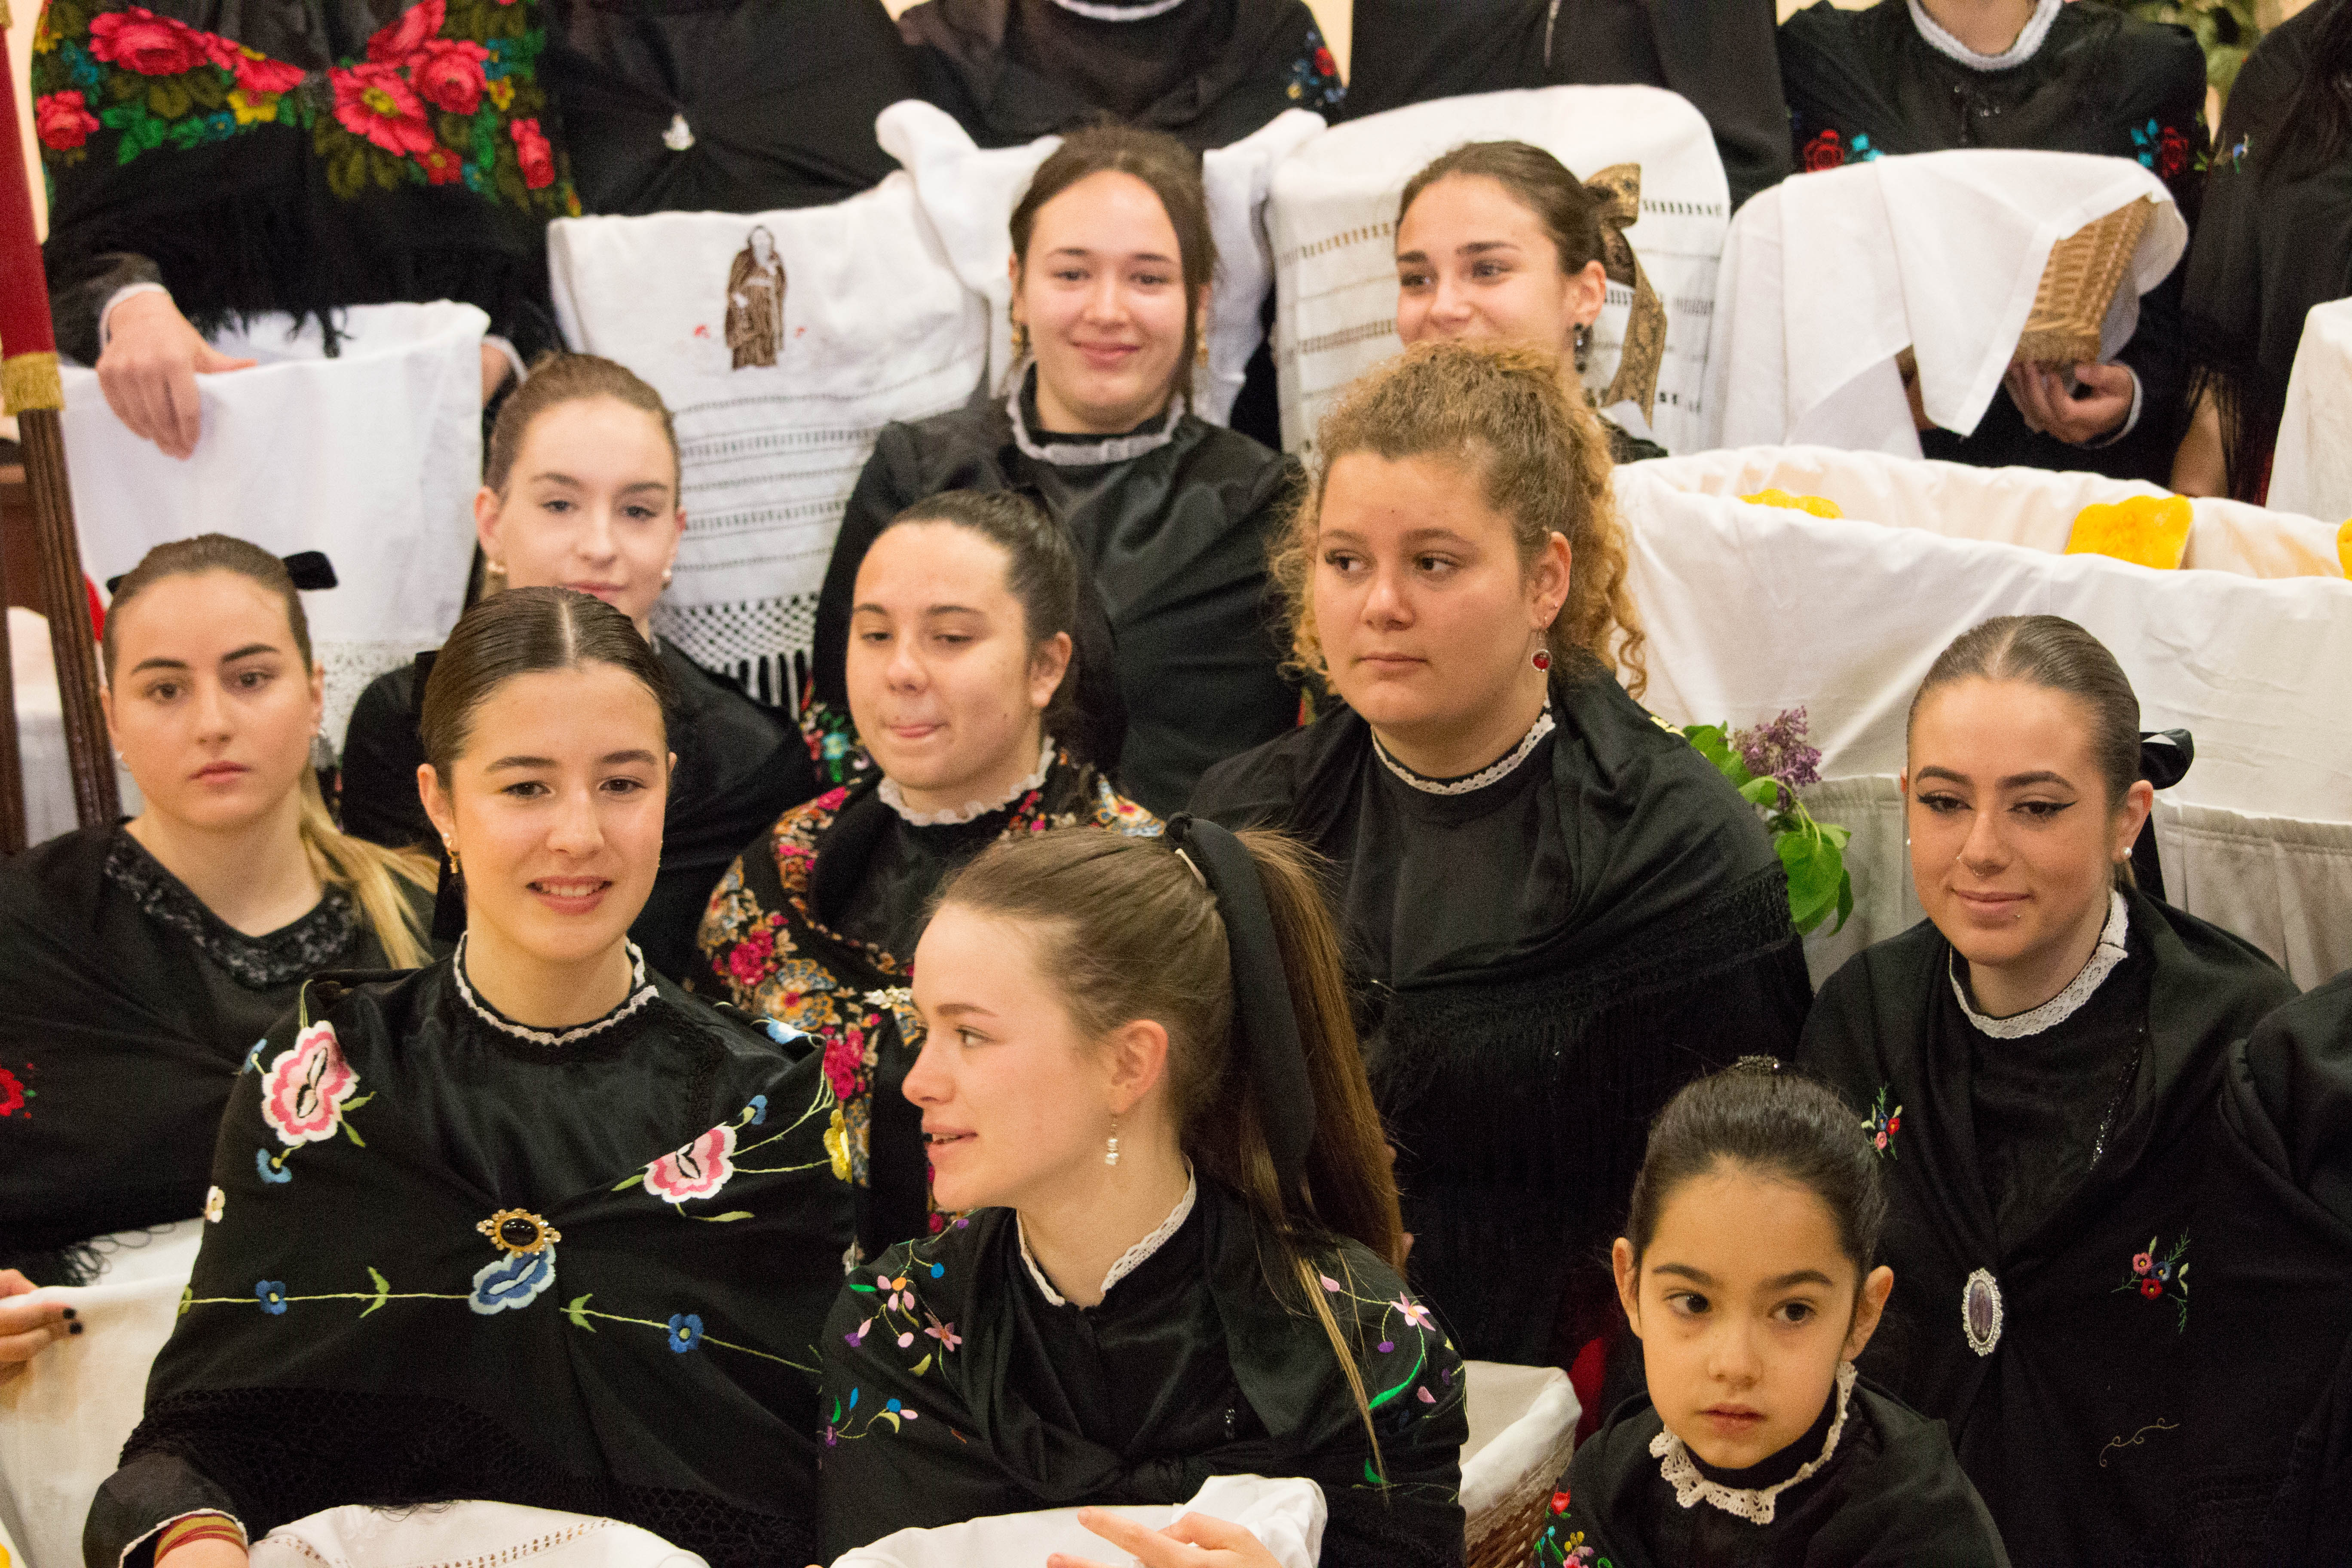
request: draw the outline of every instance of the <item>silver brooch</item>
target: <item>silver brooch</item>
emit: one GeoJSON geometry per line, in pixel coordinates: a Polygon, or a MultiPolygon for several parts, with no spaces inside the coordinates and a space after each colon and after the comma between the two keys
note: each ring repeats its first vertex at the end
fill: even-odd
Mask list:
{"type": "Polygon", "coordinates": [[[2004,1312],[2000,1290],[1991,1271],[1979,1268],[1969,1276],[1963,1289],[1962,1325],[1969,1348],[1980,1357],[1990,1356],[2001,1336],[2004,1312]]]}

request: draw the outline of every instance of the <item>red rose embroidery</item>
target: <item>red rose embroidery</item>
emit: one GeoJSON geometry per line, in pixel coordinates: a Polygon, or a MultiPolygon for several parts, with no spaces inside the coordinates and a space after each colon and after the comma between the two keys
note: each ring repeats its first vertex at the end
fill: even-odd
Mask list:
{"type": "Polygon", "coordinates": [[[336,92],[335,117],[343,127],[394,155],[421,155],[436,145],[431,129],[424,122],[422,103],[396,70],[382,64],[362,64],[329,72],[336,92]]]}
{"type": "Polygon", "coordinates": [[[235,50],[235,58],[226,65],[236,75],[238,89],[249,100],[266,93],[285,93],[299,85],[306,73],[300,68],[240,49],[235,50]]]}
{"type": "Polygon", "coordinates": [[[2170,180],[2185,168],[2189,159],[2189,144],[2186,136],[2178,129],[2168,127],[2160,134],[2154,170],[2161,179],[2170,180]]]}
{"type": "Polygon", "coordinates": [[[206,63],[207,54],[200,35],[180,24],[162,18],[140,6],[130,6],[121,12],[100,15],[90,22],[90,51],[97,59],[121,65],[139,74],[155,76],[177,75],[206,63]]]}
{"type": "MultiPolygon", "coordinates": [[[[89,133],[100,128],[100,121],[89,112],[83,94],[77,89],[41,96],[36,100],[36,124],[40,142],[54,150],[68,150],[82,146],[89,133]]],[[[16,1086],[16,1080],[0,1068],[0,1115],[5,1115],[13,1107],[7,1098],[8,1090],[16,1086]]],[[[21,1103],[20,1093],[16,1103],[21,1103]]]]}
{"type": "Polygon", "coordinates": [[[1841,135],[1834,130],[1824,130],[1804,145],[1801,155],[1803,168],[1807,172],[1821,172],[1843,166],[1845,155],[1841,135]]]}
{"type": "Polygon", "coordinates": [[[435,185],[452,184],[459,180],[462,174],[462,160],[447,148],[436,146],[421,155],[417,160],[426,173],[428,183],[435,185]]]}
{"type": "Polygon", "coordinates": [[[25,1106],[27,1098],[21,1082],[14,1073],[5,1068],[0,1068],[0,1117],[11,1116],[25,1106]]]}
{"type": "Polygon", "coordinates": [[[1550,1510],[1555,1514],[1566,1512],[1571,1505],[1571,1494],[1568,1489],[1555,1491],[1550,1500],[1550,1510]]]}
{"type": "Polygon", "coordinates": [[[519,163],[526,187],[534,190],[544,188],[554,181],[554,170],[551,150],[536,117],[514,120],[509,126],[509,132],[515,143],[519,163]]]}
{"type": "Polygon", "coordinates": [[[478,107],[486,87],[483,62],[488,58],[488,51],[479,44],[457,40],[436,40],[427,45],[422,58],[411,63],[410,80],[416,92],[437,108],[455,114],[473,115],[478,107]]]}
{"type": "Polygon", "coordinates": [[[405,63],[441,31],[446,18],[446,0],[424,0],[370,37],[366,52],[369,62],[388,65],[405,63]]]}
{"type": "Polygon", "coordinates": [[[1315,68],[1318,74],[1326,77],[1336,78],[1339,73],[1335,58],[1327,47],[1319,47],[1315,50],[1314,60],[1315,68]]]}

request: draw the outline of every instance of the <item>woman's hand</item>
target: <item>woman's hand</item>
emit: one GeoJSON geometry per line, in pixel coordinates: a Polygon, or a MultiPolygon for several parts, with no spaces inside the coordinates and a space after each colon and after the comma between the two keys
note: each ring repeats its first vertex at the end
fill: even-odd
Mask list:
{"type": "Polygon", "coordinates": [[[55,1298],[37,1301],[26,1300],[37,1288],[20,1271],[0,1269],[0,1382],[5,1382],[20,1373],[25,1363],[54,1341],[84,1331],[72,1307],[55,1298]]]}
{"type": "Polygon", "coordinates": [[[200,408],[194,376],[252,367],[256,360],[226,356],[215,351],[184,318],[166,293],[149,290],[121,300],[107,316],[108,343],[96,366],[102,393],[113,412],[129,429],[175,458],[191,457],[200,435],[200,408]]]}
{"type": "Polygon", "coordinates": [[[2077,447],[2115,434],[2131,415],[2137,379],[2128,366],[2086,362],[2073,367],[2074,379],[2085,395],[2070,394],[2063,375],[2049,367],[2013,363],[2004,376],[2005,384],[2028,428],[2077,447]]]}
{"type": "MultiPolygon", "coordinates": [[[[1077,1517],[1083,1526],[1127,1552],[1143,1568],[1280,1568],[1278,1562],[1251,1531],[1229,1521],[1197,1513],[1187,1513],[1162,1532],[1102,1509],[1081,1509],[1077,1517]]],[[[1046,1568],[1110,1568],[1107,1565],[1061,1552],[1050,1555],[1046,1568]]]]}

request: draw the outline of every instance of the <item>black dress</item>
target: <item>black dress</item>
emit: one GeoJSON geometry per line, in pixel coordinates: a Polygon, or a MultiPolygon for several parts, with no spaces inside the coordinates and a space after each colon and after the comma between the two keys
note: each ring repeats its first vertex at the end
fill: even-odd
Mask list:
{"type": "Polygon", "coordinates": [[[875,118],[889,103],[919,96],[911,56],[879,0],[552,0],[545,65],[549,89],[563,111],[573,177],[583,209],[592,214],[637,215],[666,211],[756,212],[832,203],[868,189],[898,167],[876,141],[875,118]]]}
{"type": "MultiPolygon", "coordinates": [[[[700,668],[665,642],[656,647],[669,686],[668,733],[676,758],[665,815],[661,864],[652,892],[630,931],[656,971],[679,977],[695,968],[694,935],[712,888],[741,846],[774,821],[778,814],[817,792],[812,764],[793,729],[772,711],[754,705],[732,682],[700,668]]],[[[425,761],[417,728],[432,653],[377,678],[361,695],[347,731],[342,765],[342,816],[346,832],[387,846],[439,847],[417,791],[416,769],[425,761]]]]}
{"type": "Polygon", "coordinates": [[[555,114],[539,82],[540,0],[46,0],[32,78],[51,205],[43,256],[60,351],[85,364],[97,363],[100,311],[121,287],[160,280],[190,321],[209,333],[245,313],[278,310],[323,321],[336,306],[448,299],[478,305],[526,357],[560,342],[550,303],[543,232],[551,218],[577,213],[555,114]]]}
{"type": "Polygon", "coordinates": [[[844,1152],[856,1190],[858,1257],[874,1258],[894,1243],[934,1233],[943,1222],[929,1202],[920,1114],[901,1091],[925,1035],[906,986],[933,896],[951,874],[997,839],[1085,825],[1138,837],[1160,833],[1160,820],[1116,794],[1097,770],[1058,752],[1037,783],[1001,806],[963,822],[916,826],[883,799],[877,773],[789,810],[729,867],[712,892],[699,931],[700,961],[688,983],[697,990],[796,1028],[817,1041],[838,1103],[828,1134],[844,1152]]]}
{"type": "Polygon", "coordinates": [[[2229,1050],[2295,988],[2266,957],[2232,935],[2137,893],[2122,894],[2124,958],[2101,978],[2095,966],[2052,1003],[2017,1019],[1979,1022],[1956,994],[1952,947],[1929,922],[1856,955],[1824,987],[1806,1030],[1802,1060],[1865,1114],[1892,1187],[1885,1257],[1896,1279],[1885,1319],[1864,1365],[1924,1412],[1950,1423],[1961,1459],[2019,1563],[2115,1564],[2181,1560],[2197,1520],[2193,1500],[2201,1479],[2225,1461],[2217,1435],[2188,1427],[2200,1382],[2242,1352],[2217,1335],[2210,1254],[2239,1217],[2205,1206],[2202,1183],[2229,1050]]]}
{"type": "Polygon", "coordinates": [[[1766,0],[1355,0],[1347,113],[1351,118],[1449,96],[1560,84],[1642,84],[1669,89],[1690,101],[1706,118],[1725,168],[1733,208],[1790,173],[1786,108],[1773,56],[1774,6],[1766,0]]]}
{"type": "Polygon", "coordinates": [[[1663,1458],[1654,1448],[1664,1425],[1645,1395],[1632,1399],[1577,1450],[1534,1552],[1539,1568],[1591,1568],[1599,1562],[1622,1568],[2006,1568],[2009,1561],[1991,1520],[1955,1458],[1944,1427],[1879,1390],[1857,1382],[1842,1409],[1835,1389],[1811,1430],[1781,1452],[1747,1469],[1718,1470],[1674,1446],[1663,1458]],[[1713,1500],[1697,1480],[1745,1494],[1774,1488],[1768,1519],[1745,1497],[1746,1512],[1734,1512],[1713,1500]],[[1664,1474],[1669,1463],[1684,1479],[1680,1489],[1664,1474]]]}
{"type": "Polygon", "coordinates": [[[2184,304],[2195,368],[2221,400],[2231,496],[2259,503],[2264,496],[2294,360],[2310,308],[2352,294],[2352,147],[2318,167],[2297,166],[2297,127],[2285,121],[2295,93],[2315,68],[2315,37],[2342,0],[2330,0],[2298,13],[2263,37],[2237,75],[2227,100],[2189,267],[2184,304]]]}
{"type": "Polygon", "coordinates": [[[1103,115],[1172,134],[1198,152],[1239,142],[1291,107],[1332,114],[1346,93],[1338,68],[1304,0],[1178,0],[1171,7],[1140,0],[1090,0],[1082,12],[1050,0],[925,0],[899,15],[898,27],[913,49],[923,97],[952,114],[981,147],[1011,146],[1081,126],[1103,115]]]}
{"type": "Polygon", "coordinates": [[[84,1540],[88,1560],[110,1564],[165,1521],[200,1509],[230,1513],[252,1537],[326,1507],[481,1500],[608,1515],[646,1528],[719,1565],[806,1563],[813,1539],[815,1337],[840,1281],[849,1198],[821,1142],[831,1096],[817,1063],[639,968],[630,999],[602,1021],[558,1035],[523,1029],[478,1002],[464,980],[457,955],[401,979],[355,975],[315,982],[253,1055],[223,1121],[213,1177],[219,1194],[176,1329],[150,1376],[143,1419],[93,1506],[84,1540]]]}
{"type": "MultiPolygon", "coordinates": [[[[192,1218],[204,1208],[220,1114],[239,1068],[309,976],[324,969],[385,966],[383,948],[349,895],[331,886],[315,909],[283,929],[255,938],[229,928],[121,826],[68,832],[0,864],[0,1267],[20,1268],[38,1284],[79,1283],[89,1261],[74,1245],[111,1232],[192,1218]]],[[[403,882],[422,919],[430,897],[403,882]]]]}
{"type": "MultiPolygon", "coordinates": [[[[1020,422],[1004,404],[981,404],[915,423],[886,426],[847,504],[816,610],[810,727],[822,764],[841,783],[866,765],[855,745],[843,670],[856,573],[872,541],[907,506],[947,489],[1029,489],[1069,531],[1116,641],[1114,671],[1127,731],[1112,776],[1121,793],[1160,814],[1178,809],[1204,769],[1294,726],[1299,699],[1279,669],[1284,655],[1265,553],[1299,474],[1293,461],[1235,432],[1171,411],[1119,437],[1068,437],[1036,431],[1034,373],[1023,387],[1020,422]]],[[[1080,637],[1080,679],[1100,657],[1080,637]]],[[[1080,707],[1091,714],[1104,706],[1080,687],[1080,707]]]]}
{"type": "MultiPolygon", "coordinates": [[[[2165,181],[2192,228],[2198,221],[2207,86],[2203,54],[2187,28],[2131,18],[2096,0],[2061,5],[2041,47],[2019,65],[1981,71],[1940,53],[1921,36],[1904,0],[1884,0],[1862,12],[1840,10],[1823,0],[1792,16],[1779,32],[1780,60],[1800,170],[1819,170],[1886,155],[1967,148],[2026,149],[2101,154],[2136,160],[2165,181]]],[[[2184,267],[2140,299],[2138,327],[2116,359],[2138,375],[2143,392],[2137,424],[2111,444],[2077,447],[2030,430],[2006,392],[1997,394],[1969,437],[1938,430],[1921,433],[1927,457],[1986,466],[2020,465],[2166,482],[2181,430],[2187,364],[2180,306],[2184,267]]]]}
{"type": "Polygon", "coordinates": [[[1785,875],[1754,812],[1684,739],[1661,726],[1595,664],[1553,670],[1550,712],[1559,726],[1498,782],[1453,795],[1412,787],[1378,755],[1369,725],[1345,709],[1209,773],[1192,809],[1230,827],[1279,826],[1328,858],[1373,1084],[1394,1144],[1413,1276],[1469,1357],[1535,1364],[1563,1357],[1622,1324],[1607,1267],[1654,1113],[1681,1085],[1740,1056],[1793,1049],[1811,995],[1799,939],[1790,923],[1785,875]]]}
{"type": "Polygon", "coordinates": [[[874,1271],[854,1270],[826,1326],[820,1485],[828,1558],[902,1528],[940,1526],[977,1517],[1088,1504],[1183,1502],[1216,1474],[1307,1477],[1321,1485],[1329,1511],[1320,1558],[1323,1568],[1421,1568],[1463,1562],[1458,1452],[1467,1435],[1461,1361],[1391,1271],[1354,1241],[1335,1244],[1318,1262],[1328,1301],[1351,1352],[1379,1442],[1380,1472],[1350,1385],[1318,1317],[1269,1283],[1264,1259],[1279,1256],[1239,1196],[1202,1178],[1193,1209],[1171,1237],[1089,1310],[1049,1298],[1025,1259],[1012,1210],[980,1209],[932,1240],[893,1248],[874,1271]]]}

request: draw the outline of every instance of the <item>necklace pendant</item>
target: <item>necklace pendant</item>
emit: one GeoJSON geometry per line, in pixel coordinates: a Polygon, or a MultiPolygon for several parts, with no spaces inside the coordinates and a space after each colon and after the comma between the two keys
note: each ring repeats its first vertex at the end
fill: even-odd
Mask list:
{"type": "Polygon", "coordinates": [[[1989,1269],[1979,1268],[1969,1276],[1964,1287],[1961,1307],[1963,1331],[1970,1349],[1980,1357],[1990,1356],[1998,1345],[2002,1332],[2004,1308],[1998,1282],[1989,1269]]]}

